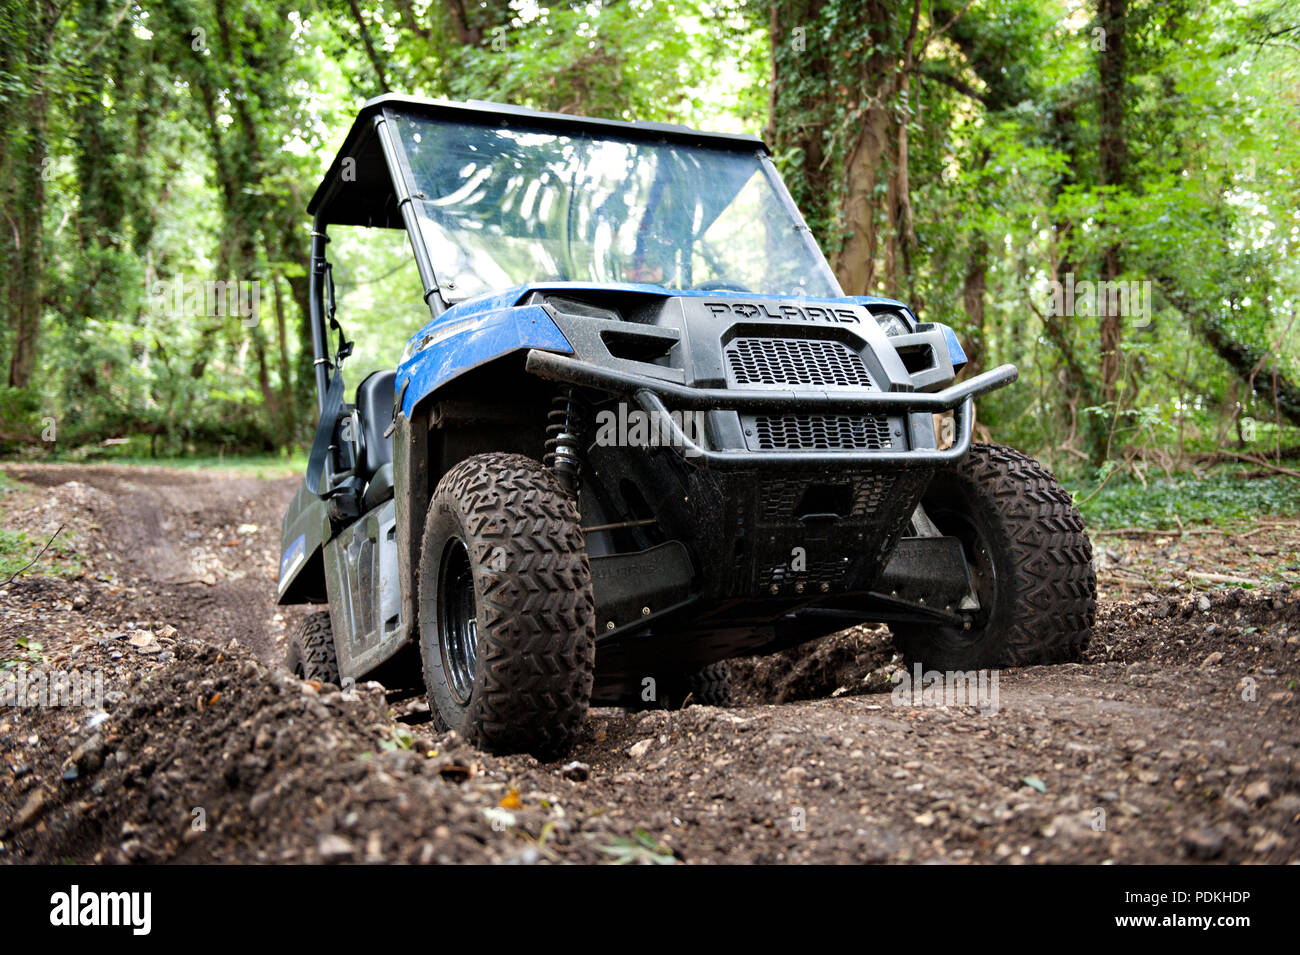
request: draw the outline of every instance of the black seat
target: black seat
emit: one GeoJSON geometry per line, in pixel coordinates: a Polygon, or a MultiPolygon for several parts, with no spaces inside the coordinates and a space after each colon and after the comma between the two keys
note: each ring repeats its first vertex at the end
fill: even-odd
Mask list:
{"type": "Polygon", "coordinates": [[[359,421],[361,451],[357,467],[357,474],[363,481],[369,481],[378,470],[393,460],[391,436],[384,436],[393,419],[395,372],[391,370],[382,370],[370,374],[357,386],[356,405],[359,421]]]}
{"type": "Polygon", "coordinates": [[[393,473],[393,467],[391,463],[386,463],[379,468],[369,482],[362,497],[362,512],[371,510],[394,496],[393,473]]]}

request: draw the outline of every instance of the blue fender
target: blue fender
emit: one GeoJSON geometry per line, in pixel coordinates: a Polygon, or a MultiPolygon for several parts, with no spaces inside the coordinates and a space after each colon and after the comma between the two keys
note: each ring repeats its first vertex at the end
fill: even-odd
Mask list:
{"type": "Polygon", "coordinates": [[[475,368],[520,350],[539,349],[573,355],[573,348],[543,308],[537,305],[515,306],[526,290],[516,289],[458,304],[421,329],[408,343],[407,351],[396,370],[396,385],[401,398],[401,413],[409,417],[422,400],[452,380],[475,368]]]}

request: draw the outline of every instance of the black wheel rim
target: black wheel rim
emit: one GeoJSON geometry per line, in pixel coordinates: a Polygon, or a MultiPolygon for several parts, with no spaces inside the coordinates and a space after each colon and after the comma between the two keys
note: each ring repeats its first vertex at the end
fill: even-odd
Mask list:
{"type": "Polygon", "coordinates": [[[472,695],[477,658],[477,610],[472,570],[466,546],[460,538],[454,538],[448,542],[442,558],[439,586],[439,643],[446,682],[453,695],[461,705],[467,705],[472,695]]]}

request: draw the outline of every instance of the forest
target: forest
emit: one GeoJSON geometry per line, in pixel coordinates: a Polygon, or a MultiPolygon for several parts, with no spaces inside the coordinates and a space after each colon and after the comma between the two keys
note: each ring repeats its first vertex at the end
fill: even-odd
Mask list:
{"type": "MultiPolygon", "coordinates": [[[[959,330],[974,373],[1007,361],[1020,366],[1021,383],[981,402],[978,434],[1033,452],[1056,470],[1098,481],[1120,473],[1143,482],[1231,461],[1240,473],[1294,477],[1300,452],[1300,268],[1295,253],[1300,237],[1300,3],[1290,0],[591,0],[543,5],[524,0],[0,0],[0,371],[0,451],[36,459],[293,453],[309,443],[316,415],[307,314],[308,201],[361,103],[384,92],[503,102],[555,111],[761,134],[846,293],[887,295],[959,330]],[[233,290],[226,308],[203,297],[213,286],[233,290]]],[[[358,348],[351,377],[392,362],[427,315],[401,237],[337,236],[339,317],[358,348]]]]}

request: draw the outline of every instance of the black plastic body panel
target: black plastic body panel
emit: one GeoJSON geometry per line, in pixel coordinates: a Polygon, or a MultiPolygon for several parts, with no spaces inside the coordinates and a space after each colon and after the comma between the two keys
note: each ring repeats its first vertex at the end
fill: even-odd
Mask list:
{"type": "Polygon", "coordinates": [[[304,484],[300,484],[282,522],[280,567],[276,601],[279,605],[326,602],[327,598],[321,560],[321,549],[329,534],[330,525],[326,502],[309,491],[304,484]]]}
{"type": "Polygon", "coordinates": [[[340,673],[344,679],[361,677],[391,656],[392,648],[404,642],[405,630],[400,609],[400,585],[394,503],[389,501],[363,515],[324,546],[324,567],[330,594],[330,614],[340,673]]]}

